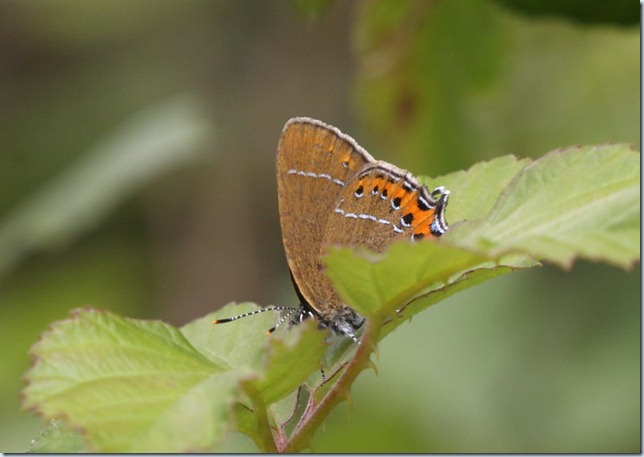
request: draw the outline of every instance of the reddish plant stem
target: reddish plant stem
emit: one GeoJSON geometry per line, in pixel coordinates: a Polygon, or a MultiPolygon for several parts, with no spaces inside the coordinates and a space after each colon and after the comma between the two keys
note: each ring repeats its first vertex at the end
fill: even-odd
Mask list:
{"type": "Polygon", "coordinates": [[[361,371],[369,366],[369,359],[375,348],[383,319],[371,318],[367,320],[365,329],[356,352],[338,381],[312,411],[303,416],[286,446],[278,451],[290,453],[298,452],[309,446],[315,431],[322,423],[335,406],[347,397],[353,383],[361,371]]]}

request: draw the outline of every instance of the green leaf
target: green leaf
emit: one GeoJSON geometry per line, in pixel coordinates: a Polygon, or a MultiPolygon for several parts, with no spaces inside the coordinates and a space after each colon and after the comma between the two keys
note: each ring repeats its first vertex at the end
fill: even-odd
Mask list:
{"type": "MultiPolygon", "coordinates": [[[[262,449],[272,426],[279,426],[291,416],[296,403],[291,401],[290,413],[286,403],[266,416],[266,407],[288,396],[318,370],[326,347],[324,340],[328,332],[319,330],[313,320],[290,331],[268,336],[266,330],[275,324],[277,313],[262,313],[247,320],[247,326],[236,323],[212,326],[214,318],[236,315],[257,309],[256,305],[244,304],[237,306],[230,306],[188,324],[180,331],[165,323],[122,318],[111,313],[91,309],[75,310],[71,318],[56,323],[31,350],[35,362],[25,375],[24,404],[48,419],[61,418],[71,428],[81,431],[89,449],[102,452],[181,452],[203,450],[216,450],[233,423],[238,422],[239,429],[248,433],[262,449]]],[[[41,441],[39,450],[60,449],[58,442],[49,438],[41,441]]]]}
{"type": "Polygon", "coordinates": [[[625,145],[601,145],[569,148],[552,152],[527,166],[517,175],[500,197],[492,211],[484,219],[455,228],[449,239],[461,245],[485,250],[493,256],[506,252],[523,252],[536,258],[550,261],[567,268],[579,257],[612,263],[622,267],[630,267],[639,257],[640,209],[640,155],[625,145]]]}
{"type": "MultiPolygon", "coordinates": [[[[530,159],[518,159],[513,156],[509,155],[496,158],[492,160],[475,164],[466,171],[459,171],[432,179],[424,177],[422,181],[430,190],[442,185],[452,192],[446,212],[447,219],[452,227],[466,220],[474,220],[486,216],[492,209],[501,194],[518,173],[530,163],[530,159]]],[[[452,236],[449,232],[446,236],[452,236]]]]}
{"type": "Polygon", "coordinates": [[[256,382],[256,388],[262,396],[265,404],[271,404],[283,398],[304,383],[314,371],[319,371],[321,367],[321,361],[327,347],[324,342],[329,331],[318,330],[316,321],[310,320],[285,333],[284,338],[272,338],[270,342],[270,351],[266,366],[266,370],[261,379],[256,382]]]}
{"type": "Polygon", "coordinates": [[[433,289],[417,296],[403,306],[397,314],[400,318],[384,322],[380,337],[383,338],[408,319],[432,305],[438,303],[456,293],[502,275],[521,269],[533,267],[539,265],[534,260],[523,256],[501,258],[498,262],[490,262],[487,264],[478,265],[462,274],[458,275],[443,286],[437,289],[433,289]]]}
{"type": "Polygon", "coordinates": [[[487,259],[467,249],[450,246],[429,240],[413,244],[409,242],[399,242],[392,245],[384,255],[377,256],[361,249],[357,255],[349,248],[334,248],[325,259],[328,275],[332,280],[337,290],[348,305],[367,318],[377,315],[387,316],[403,306],[421,292],[429,288],[438,289],[452,276],[483,262],[487,259]]]}
{"type": "Polygon", "coordinates": [[[53,453],[57,454],[86,453],[87,451],[82,434],[65,426],[60,420],[52,420],[48,426],[32,441],[28,453],[53,453]]]}
{"type": "Polygon", "coordinates": [[[233,422],[233,404],[238,396],[240,381],[249,375],[248,371],[243,369],[237,369],[214,375],[195,385],[191,389],[180,396],[156,418],[149,428],[133,446],[137,453],[152,452],[174,453],[205,450],[211,451],[217,449],[233,422]]]}
{"type": "Polygon", "coordinates": [[[245,366],[255,368],[258,377],[254,385],[266,405],[271,404],[282,398],[300,386],[314,372],[321,368],[321,359],[326,349],[325,339],[328,335],[328,331],[320,331],[313,320],[289,329],[287,323],[283,325],[285,331],[279,331],[268,336],[266,331],[273,327],[279,318],[276,312],[261,313],[239,321],[213,326],[212,321],[218,318],[236,316],[258,309],[257,305],[246,303],[241,305],[232,304],[184,326],[182,332],[194,347],[219,366],[233,368],[245,366]]]}
{"type": "MultiPolygon", "coordinates": [[[[74,311],[71,318],[53,324],[51,328],[31,350],[35,362],[25,375],[27,385],[23,392],[25,406],[36,410],[46,419],[63,418],[68,425],[82,431],[90,449],[103,452],[190,450],[200,449],[204,442],[202,437],[193,442],[194,436],[182,436],[180,444],[168,445],[178,417],[168,418],[176,412],[185,412],[186,405],[199,404],[193,399],[231,381],[222,375],[208,379],[222,370],[197,352],[178,330],[164,323],[122,318],[111,313],[88,309],[74,311]],[[168,438],[162,442],[155,440],[162,436],[168,438]]],[[[210,426],[214,417],[222,420],[224,404],[214,405],[212,401],[197,414],[190,415],[192,421],[207,421],[210,426]],[[218,412],[205,411],[218,406],[218,412]]]]}
{"type": "Polygon", "coordinates": [[[301,411],[305,400],[308,400],[309,396],[303,385],[294,390],[285,397],[274,403],[269,406],[269,415],[276,424],[279,424],[280,429],[284,430],[294,422],[293,419],[297,418],[298,408],[300,413],[301,411]]]}
{"type": "Polygon", "coordinates": [[[262,365],[267,353],[267,330],[274,326],[278,317],[276,312],[261,313],[242,320],[213,326],[212,322],[218,318],[231,317],[258,310],[258,306],[252,303],[236,304],[232,303],[221,308],[217,311],[195,320],[183,326],[180,331],[192,345],[196,349],[213,363],[225,369],[245,366],[259,369],[262,365]]]}

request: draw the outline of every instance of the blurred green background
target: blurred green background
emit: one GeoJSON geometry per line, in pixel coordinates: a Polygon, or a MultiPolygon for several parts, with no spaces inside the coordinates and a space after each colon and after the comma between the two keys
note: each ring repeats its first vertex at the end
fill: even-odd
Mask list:
{"type": "MultiPolygon", "coordinates": [[[[285,120],[298,115],[320,118],[352,135],[375,156],[424,176],[448,173],[503,154],[537,158],[551,149],[577,144],[628,142],[639,151],[639,6],[633,1],[386,1],[138,0],[1,0],[0,7],[0,331],[3,337],[0,398],[0,450],[22,452],[42,427],[40,419],[20,409],[21,376],[29,364],[28,349],[52,321],[66,317],[70,309],[87,305],[116,311],[126,316],[157,319],[180,325],[233,301],[253,300],[260,304],[296,304],[283,256],[278,220],[274,162],[277,140],[285,120]]],[[[550,266],[511,274],[455,296],[424,312],[381,342],[377,374],[366,372],[355,385],[351,405],[342,404],[315,438],[316,452],[640,452],[640,267],[627,271],[579,260],[569,272],[550,266]]],[[[234,433],[225,450],[253,451],[252,442],[234,433]]]]}

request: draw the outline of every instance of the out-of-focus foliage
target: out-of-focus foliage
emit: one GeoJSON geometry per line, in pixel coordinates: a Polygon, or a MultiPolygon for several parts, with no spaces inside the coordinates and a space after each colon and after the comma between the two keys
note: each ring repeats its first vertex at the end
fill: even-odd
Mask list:
{"type": "MultiPolygon", "coordinates": [[[[471,1],[331,1],[327,7],[309,7],[313,20],[289,2],[237,1],[81,0],[5,0],[0,8],[0,224],[56,179],[137,113],[186,93],[199,101],[219,142],[202,146],[211,158],[182,165],[130,189],[96,224],[63,243],[28,252],[0,282],[0,328],[4,343],[0,398],[0,442],[3,451],[25,451],[44,424],[20,409],[18,394],[28,361],[27,350],[46,325],[79,306],[92,305],[134,317],[161,318],[180,325],[233,300],[295,304],[281,250],[273,170],[275,145],[284,121],[295,115],[315,116],[349,132],[374,155],[422,175],[441,175],[502,154],[536,157],[551,149],[578,144],[625,142],[639,150],[639,30],[631,13],[617,16],[623,2],[600,2],[612,8],[596,20],[581,20],[582,14],[600,11],[595,3],[573,16],[551,12],[575,9],[576,1],[551,2],[548,14],[527,11],[531,2],[471,1]]],[[[512,274],[455,296],[418,316],[382,342],[377,377],[366,373],[354,387],[351,412],[341,406],[316,439],[316,451],[429,452],[639,452],[639,266],[630,272],[580,261],[568,274],[552,268],[512,274]]],[[[227,444],[229,451],[254,450],[252,443],[236,435],[227,444]]]]}
{"type": "Polygon", "coordinates": [[[640,9],[636,3],[629,0],[619,0],[608,2],[600,0],[569,0],[565,1],[549,0],[494,0],[500,4],[518,12],[522,13],[529,17],[560,17],[564,19],[590,24],[612,24],[635,25],[640,24],[640,9]]]}

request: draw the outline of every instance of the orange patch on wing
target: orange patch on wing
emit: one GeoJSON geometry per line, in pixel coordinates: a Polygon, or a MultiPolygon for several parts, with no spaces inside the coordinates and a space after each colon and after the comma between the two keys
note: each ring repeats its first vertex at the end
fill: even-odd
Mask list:
{"type": "MultiPolygon", "coordinates": [[[[386,198],[388,199],[392,199],[393,195],[396,191],[396,190],[399,185],[399,183],[394,181],[394,182],[388,179],[382,179],[382,178],[379,180],[383,182],[382,186],[383,190],[386,190],[386,198]]],[[[382,195],[382,190],[381,193],[382,195]]]]}
{"type": "Polygon", "coordinates": [[[416,199],[416,201],[411,208],[406,209],[405,213],[411,213],[413,217],[412,227],[414,228],[413,233],[414,236],[420,236],[418,235],[435,237],[431,232],[431,225],[435,220],[436,217],[435,212],[435,208],[423,209],[419,206],[416,199]]]}
{"type": "Polygon", "coordinates": [[[390,195],[391,200],[399,198],[400,202],[398,206],[400,208],[405,208],[406,204],[414,197],[414,192],[405,190],[403,186],[401,185],[394,191],[394,195],[390,195]]]}

